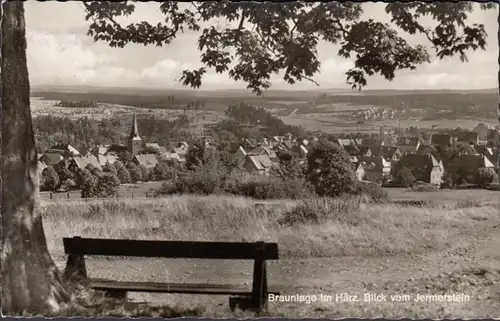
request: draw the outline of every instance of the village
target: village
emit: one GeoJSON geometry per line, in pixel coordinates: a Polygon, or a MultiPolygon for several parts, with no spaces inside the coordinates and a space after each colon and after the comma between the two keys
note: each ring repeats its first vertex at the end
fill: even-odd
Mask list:
{"type": "MultiPolygon", "coordinates": [[[[500,129],[480,123],[471,130],[455,132],[435,131],[425,136],[421,135],[400,135],[400,130],[381,127],[379,134],[370,139],[354,138],[339,138],[335,141],[349,156],[358,181],[370,182],[387,187],[394,185],[393,176],[404,167],[410,171],[417,183],[429,184],[435,187],[450,187],[446,181],[451,172],[460,173],[460,183],[485,187],[479,176],[489,172],[488,177],[494,177],[485,184],[496,183],[500,164],[500,129]],[[454,151],[453,157],[448,156],[450,151],[454,151]]],[[[104,145],[97,145],[84,154],[69,144],[58,144],[38,155],[38,171],[41,175],[51,167],[58,173],[70,171],[74,176],[77,170],[91,169],[99,171],[117,161],[123,153],[129,153],[133,165],[125,164],[127,168],[134,165],[143,169],[144,175],[140,175],[132,181],[146,181],[146,172],[154,172],[161,162],[172,162],[183,164],[190,148],[196,148],[187,142],[178,142],[173,149],[168,149],[156,143],[143,142],[138,130],[137,119],[134,113],[127,146],[118,144],[104,145]]],[[[282,136],[267,137],[260,140],[246,138],[240,143],[233,146],[232,151],[238,167],[245,172],[260,175],[271,175],[279,171],[280,163],[279,152],[287,152],[297,156],[303,163],[318,137],[298,138],[288,133],[282,136]]],[[[67,177],[59,177],[59,186],[54,190],[62,192],[72,189],[80,189],[77,183],[67,177]]],[[[206,149],[216,145],[209,136],[202,137],[206,149]]],[[[157,175],[156,181],[164,178],[157,175]]]]}

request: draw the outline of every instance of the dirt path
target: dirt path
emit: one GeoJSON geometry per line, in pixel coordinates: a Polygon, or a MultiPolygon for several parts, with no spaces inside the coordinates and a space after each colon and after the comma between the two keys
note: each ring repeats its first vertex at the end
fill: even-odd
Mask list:
{"type": "MultiPolygon", "coordinates": [[[[277,262],[269,262],[268,269],[270,286],[277,285],[285,296],[308,295],[316,297],[317,301],[309,303],[301,302],[269,302],[269,310],[274,315],[293,317],[369,317],[460,318],[492,318],[500,316],[500,226],[492,226],[485,222],[483,227],[473,237],[462,239],[446,251],[421,255],[382,257],[352,257],[297,259],[282,259],[277,262]],[[419,294],[435,295],[449,293],[469,295],[470,302],[396,302],[389,300],[385,302],[364,302],[365,293],[393,295],[398,294],[409,294],[412,300],[419,294]],[[358,302],[336,302],[340,292],[358,297],[358,302]]],[[[87,266],[90,276],[123,280],[146,281],[213,283],[237,283],[251,285],[252,262],[228,261],[139,259],[120,261],[103,258],[89,258],[87,266]]],[[[186,307],[204,306],[207,310],[207,316],[230,316],[227,297],[181,295],[141,294],[130,293],[129,297],[135,301],[146,301],[152,304],[163,304],[186,307]]]]}

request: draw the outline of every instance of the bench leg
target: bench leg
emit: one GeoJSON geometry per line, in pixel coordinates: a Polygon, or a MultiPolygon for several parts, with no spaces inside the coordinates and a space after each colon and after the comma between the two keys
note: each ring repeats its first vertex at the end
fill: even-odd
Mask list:
{"type": "Polygon", "coordinates": [[[254,270],[252,292],[251,301],[252,305],[252,309],[259,313],[263,308],[267,307],[267,302],[268,300],[267,295],[268,291],[267,280],[266,261],[258,259],[254,261],[254,270]]]}
{"type": "Polygon", "coordinates": [[[229,300],[230,311],[234,312],[237,306],[240,310],[246,311],[245,310],[253,309],[253,306],[251,297],[230,297],[229,300]]]}
{"type": "Polygon", "coordinates": [[[69,254],[66,266],[63,277],[66,280],[78,281],[83,280],[87,278],[85,259],[83,255],[79,255],[69,254]]]}

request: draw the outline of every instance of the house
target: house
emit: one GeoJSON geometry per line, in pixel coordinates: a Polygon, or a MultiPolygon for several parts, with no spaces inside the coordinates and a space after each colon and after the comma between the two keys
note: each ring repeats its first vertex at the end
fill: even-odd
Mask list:
{"type": "Polygon", "coordinates": [[[452,145],[453,141],[452,136],[448,134],[434,133],[432,133],[430,139],[430,144],[437,147],[444,148],[450,148],[452,145]]]}
{"type": "Polygon", "coordinates": [[[481,169],[489,171],[494,172],[495,168],[494,164],[489,160],[486,156],[477,154],[473,155],[462,154],[457,156],[454,160],[454,164],[462,177],[468,182],[476,182],[479,171],[481,169]]]}
{"type": "Polygon", "coordinates": [[[481,141],[483,141],[487,140],[488,134],[490,130],[490,127],[483,123],[479,123],[479,124],[475,126],[472,130],[474,132],[478,134],[478,139],[481,141]]]}
{"type": "Polygon", "coordinates": [[[356,169],[356,176],[358,180],[363,181],[368,181],[376,183],[381,183],[384,177],[389,175],[391,171],[391,163],[381,156],[375,156],[370,159],[366,159],[360,162],[356,169]]]}
{"type": "Polygon", "coordinates": [[[458,147],[462,147],[470,145],[477,145],[479,141],[479,137],[478,133],[470,131],[465,131],[467,132],[461,132],[456,136],[457,140],[456,139],[455,145],[458,147]]]}
{"type": "Polygon", "coordinates": [[[245,138],[243,141],[242,145],[246,150],[250,150],[256,147],[257,147],[258,143],[257,140],[249,138],[245,138]]]}
{"type": "Polygon", "coordinates": [[[93,155],[86,157],[78,156],[74,157],[67,162],[66,168],[70,170],[71,172],[75,173],[77,169],[84,169],[90,164],[92,165],[99,170],[102,170],[102,166],[97,158],[93,155]]]}
{"type": "Polygon", "coordinates": [[[416,136],[399,136],[396,141],[396,145],[399,149],[401,153],[401,154],[416,153],[421,143],[421,138],[416,136]]]}
{"type": "Polygon", "coordinates": [[[59,144],[52,146],[49,150],[49,151],[58,152],[64,157],[70,157],[77,156],[81,155],[79,151],[75,148],[69,144],[59,144]]]}
{"type": "Polygon", "coordinates": [[[372,153],[371,147],[367,146],[360,146],[358,156],[363,157],[369,157],[373,156],[373,151],[372,153]]]}
{"type": "MultiPolygon", "coordinates": [[[[101,167],[106,165],[109,161],[110,164],[114,164],[117,160],[117,157],[111,154],[106,154],[108,155],[96,155],[98,156],[91,155],[95,157],[96,157],[97,160],[101,167]]],[[[86,156],[89,157],[90,157],[90,155],[86,156]]]]}
{"type": "Polygon", "coordinates": [[[356,145],[347,145],[342,147],[350,156],[355,156],[360,155],[360,147],[356,145]]]}
{"type": "Polygon", "coordinates": [[[493,162],[494,151],[492,147],[488,147],[484,145],[479,145],[474,147],[474,150],[476,153],[477,154],[486,156],[489,160],[493,162]]]}
{"type": "Polygon", "coordinates": [[[300,157],[304,158],[307,157],[308,153],[309,153],[309,149],[304,145],[300,144],[300,146],[298,148],[298,152],[300,157]]]}
{"type": "Polygon", "coordinates": [[[285,141],[280,145],[284,146],[285,149],[289,151],[292,151],[295,145],[292,141],[289,141],[287,140],[285,141]]]}
{"type": "Polygon", "coordinates": [[[437,186],[441,185],[443,177],[444,172],[444,168],[442,162],[437,160],[433,155],[429,154],[404,154],[398,163],[398,168],[402,168],[405,167],[410,169],[412,173],[416,180],[428,183],[437,186]]]}
{"type": "Polygon", "coordinates": [[[129,149],[125,146],[120,144],[110,144],[107,150],[107,154],[115,155],[116,156],[123,152],[127,152],[128,150],[129,149]]]}
{"type": "Polygon", "coordinates": [[[182,156],[186,155],[189,149],[189,144],[186,142],[180,142],[175,146],[174,151],[175,152],[182,156]]]}
{"type": "Polygon", "coordinates": [[[155,154],[141,154],[139,155],[135,155],[133,161],[139,166],[143,165],[147,168],[153,168],[159,163],[155,154]]]}
{"type": "Polygon", "coordinates": [[[267,155],[263,154],[261,155],[246,155],[245,157],[245,161],[243,165],[244,169],[251,173],[257,173],[260,175],[269,175],[271,169],[273,165],[273,163],[269,158],[267,155]]]}
{"type": "Polygon", "coordinates": [[[181,162],[185,161],[185,158],[180,156],[178,153],[173,150],[171,152],[167,151],[158,155],[158,157],[159,159],[167,161],[168,160],[175,160],[179,162],[181,162]]]}
{"type": "Polygon", "coordinates": [[[343,148],[345,148],[347,146],[353,146],[357,145],[353,139],[344,138],[344,139],[339,138],[338,140],[337,138],[337,143],[343,148]]]}
{"type": "Polygon", "coordinates": [[[48,166],[44,163],[42,161],[38,161],[37,164],[37,170],[38,178],[48,166]]]}
{"type": "Polygon", "coordinates": [[[100,155],[106,155],[108,152],[108,147],[109,149],[110,145],[96,145],[90,150],[90,154],[97,156],[100,155]]]}
{"type": "Polygon", "coordinates": [[[496,147],[498,148],[493,149],[493,155],[491,160],[495,168],[499,169],[500,167],[500,148],[496,147]]]}
{"type": "Polygon", "coordinates": [[[45,152],[39,159],[39,161],[43,162],[45,165],[50,166],[54,166],[64,159],[64,157],[58,152],[45,152]]]}
{"type": "Polygon", "coordinates": [[[150,149],[154,149],[158,151],[159,151],[160,147],[161,146],[157,143],[144,143],[144,147],[150,149]]]}
{"type": "Polygon", "coordinates": [[[457,145],[456,148],[457,152],[458,150],[458,154],[476,155],[478,153],[475,148],[475,146],[470,144],[469,145],[465,145],[465,144],[463,145],[457,145]]]}
{"type": "Polygon", "coordinates": [[[393,162],[398,161],[401,155],[401,153],[398,147],[394,146],[375,146],[370,149],[373,156],[380,156],[384,158],[386,161],[393,162]]]}
{"type": "Polygon", "coordinates": [[[288,132],[284,135],[283,139],[284,137],[284,140],[289,141],[295,140],[294,139],[294,138],[293,134],[292,134],[288,132]]]}
{"type": "Polygon", "coordinates": [[[242,168],[245,162],[245,161],[247,154],[243,147],[241,146],[240,145],[234,154],[235,159],[237,162],[239,168],[242,168]]]}
{"type": "MultiPolygon", "coordinates": [[[[433,145],[431,144],[421,144],[417,150],[417,154],[423,155],[428,154],[436,155],[438,152],[437,148],[433,145]]],[[[451,136],[450,137],[451,139],[451,136]]]]}
{"type": "Polygon", "coordinates": [[[271,161],[276,162],[278,161],[278,158],[275,151],[267,147],[257,147],[246,153],[249,155],[260,155],[264,154],[268,156],[271,160],[271,161]]]}

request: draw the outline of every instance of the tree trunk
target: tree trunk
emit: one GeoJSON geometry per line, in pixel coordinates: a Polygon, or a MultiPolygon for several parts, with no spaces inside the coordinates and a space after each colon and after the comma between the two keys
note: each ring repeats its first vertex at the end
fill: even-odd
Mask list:
{"type": "Polygon", "coordinates": [[[14,315],[23,312],[33,312],[40,313],[58,310],[61,302],[67,301],[69,297],[62,285],[58,270],[49,254],[40,214],[36,209],[37,178],[37,160],[30,108],[30,92],[26,56],[25,24],[23,2],[16,1],[3,3],[1,62],[2,113],[1,122],[2,153],[1,158],[2,205],[1,210],[2,227],[1,254],[1,305],[3,314],[14,315]]]}
{"type": "MultiPolygon", "coordinates": [[[[500,52],[499,50],[498,59],[498,67],[499,65],[498,74],[498,78],[499,102],[498,108],[497,112],[499,125],[500,125],[500,52]]],[[[497,20],[498,24],[497,37],[498,44],[497,44],[500,48],[500,5],[497,5],[498,13],[497,20]]]]}

